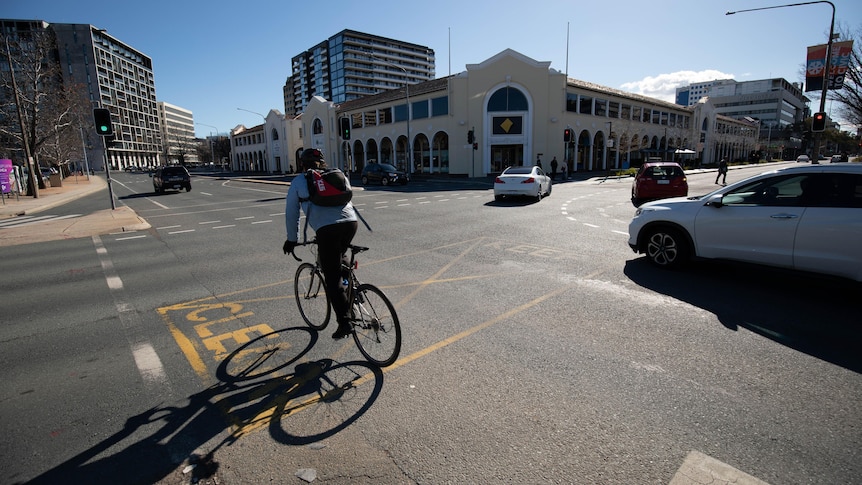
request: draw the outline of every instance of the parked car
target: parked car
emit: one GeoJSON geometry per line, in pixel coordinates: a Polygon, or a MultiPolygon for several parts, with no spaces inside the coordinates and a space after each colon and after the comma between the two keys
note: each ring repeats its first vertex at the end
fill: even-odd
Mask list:
{"type": "Polygon", "coordinates": [[[803,154],[804,155],[800,155],[796,158],[796,162],[799,163],[809,163],[812,161],[811,160],[808,156],[803,154]]]}
{"type": "Polygon", "coordinates": [[[514,196],[532,197],[537,201],[541,200],[543,196],[550,196],[552,189],[552,184],[551,180],[539,166],[513,166],[505,169],[500,175],[495,178],[494,189],[494,194],[495,200],[500,201],[505,197],[514,196]]]}
{"type": "Polygon", "coordinates": [[[179,190],[184,188],[187,192],[191,190],[190,175],[185,167],[177,165],[166,166],[158,167],[153,174],[153,187],[155,192],[161,193],[168,189],[179,190]]]}
{"type": "Polygon", "coordinates": [[[661,161],[663,162],[647,162],[642,165],[635,176],[632,186],[631,199],[633,204],[636,208],[645,202],[664,198],[686,196],[688,192],[687,178],[682,167],[678,163],[661,161]]]}
{"type": "Polygon", "coordinates": [[[830,163],[841,163],[846,161],[843,156],[839,154],[834,154],[830,159],[830,163]]]}
{"type": "Polygon", "coordinates": [[[724,259],[838,276],[862,282],[862,164],[796,166],[768,172],[743,180],[700,197],[675,198],[647,203],[638,208],[629,226],[629,245],[637,253],[643,253],[653,264],[663,267],[677,267],[692,258],[724,259]]]}
{"type": "Polygon", "coordinates": [[[371,162],[366,164],[361,173],[361,181],[363,185],[367,185],[371,182],[379,183],[385,186],[394,183],[399,183],[405,186],[409,181],[409,175],[404,171],[399,170],[392,164],[371,162]]]}

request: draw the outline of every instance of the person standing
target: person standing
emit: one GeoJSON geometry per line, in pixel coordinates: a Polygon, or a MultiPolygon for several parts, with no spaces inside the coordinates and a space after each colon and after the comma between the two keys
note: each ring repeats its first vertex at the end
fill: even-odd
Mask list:
{"type": "Polygon", "coordinates": [[[722,185],[726,185],[726,177],[728,170],[728,163],[726,158],[722,158],[719,163],[718,172],[716,177],[715,184],[719,184],[719,178],[722,178],[722,185]]]}
{"type": "Polygon", "coordinates": [[[553,158],[550,164],[551,166],[551,180],[554,181],[556,180],[556,175],[558,166],[558,162],[555,156],[553,158]]]}
{"type": "Polygon", "coordinates": [[[313,204],[309,199],[310,195],[306,178],[311,176],[308,170],[325,168],[326,163],[321,151],[317,149],[306,149],[301,153],[299,163],[304,171],[293,179],[286,196],[285,220],[286,238],[283,248],[285,254],[292,253],[297,244],[300,227],[300,209],[306,214],[306,224],[314,230],[318,246],[318,256],[325,283],[325,290],[335,314],[339,327],[331,337],[338,340],[351,334],[351,328],[348,315],[350,307],[346,294],[341,288],[342,274],[342,261],[358,229],[358,222],[355,210],[350,202],[340,206],[324,206],[313,204]]]}

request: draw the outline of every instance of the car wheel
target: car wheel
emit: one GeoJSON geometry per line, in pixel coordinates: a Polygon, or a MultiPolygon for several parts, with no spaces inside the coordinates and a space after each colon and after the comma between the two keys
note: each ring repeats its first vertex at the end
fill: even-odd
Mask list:
{"type": "Polygon", "coordinates": [[[186,188],[186,192],[190,192],[191,190],[191,185],[187,185],[186,188]]]}
{"type": "Polygon", "coordinates": [[[659,267],[672,268],[678,267],[684,264],[689,258],[689,253],[688,244],[679,230],[667,227],[657,227],[650,230],[646,238],[646,243],[645,251],[650,262],[659,267]]]}
{"type": "Polygon", "coordinates": [[[553,184],[549,183],[547,192],[546,192],[545,196],[550,196],[552,191],[552,185],[553,184]]]}
{"type": "Polygon", "coordinates": [[[368,185],[368,177],[366,176],[362,176],[361,179],[361,183],[364,185],[368,185]]]}
{"type": "Polygon", "coordinates": [[[633,206],[637,208],[638,207],[643,204],[644,201],[643,200],[638,198],[632,197],[632,202],[633,206]]]}
{"type": "Polygon", "coordinates": [[[541,186],[539,186],[537,193],[535,197],[535,201],[538,202],[542,200],[543,194],[541,186]]]}
{"type": "Polygon", "coordinates": [[[381,180],[381,184],[384,186],[388,186],[390,181],[388,177],[383,177],[381,180]]]}
{"type": "Polygon", "coordinates": [[[498,202],[503,200],[504,196],[500,195],[495,195],[494,198],[495,201],[499,201],[498,202]]]}

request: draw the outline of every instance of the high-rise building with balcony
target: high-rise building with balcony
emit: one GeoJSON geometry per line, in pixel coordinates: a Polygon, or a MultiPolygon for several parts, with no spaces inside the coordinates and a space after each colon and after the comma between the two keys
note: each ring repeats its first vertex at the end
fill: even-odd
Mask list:
{"type": "Polygon", "coordinates": [[[194,166],[199,162],[197,154],[197,145],[195,139],[193,113],[189,110],[164,102],[157,102],[161,127],[161,134],[163,153],[166,163],[177,163],[185,165],[194,166]]]}
{"type": "Polygon", "coordinates": [[[292,73],[288,78],[284,87],[285,112],[287,116],[293,116],[302,112],[313,96],[320,96],[337,104],[413,84],[430,80],[435,77],[435,56],[433,48],[350,30],[344,30],[292,58],[292,73]]]}
{"type": "MultiPolygon", "coordinates": [[[[152,62],[151,58],[100,29],[88,24],[70,24],[50,23],[40,20],[0,19],[0,25],[4,36],[21,37],[48,31],[52,32],[57,52],[44,60],[57,63],[66,88],[85,89],[87,98],[93,108],[108,108],[112,113],[114,140],[109,145],[107,160],[111,167],[116,169],[128,166],[154,166],[160,163],[161,139],[152,62]]],[[[105,157],[104,145],[93,129],[84,131],[90,167],[99,170],[103,168],[105,157]]]]}

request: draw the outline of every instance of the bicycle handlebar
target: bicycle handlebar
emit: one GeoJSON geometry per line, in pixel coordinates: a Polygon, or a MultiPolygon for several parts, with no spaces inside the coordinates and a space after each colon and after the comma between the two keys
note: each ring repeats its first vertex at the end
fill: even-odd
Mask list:
{"type": "MultiPolygon", "coordinates": [[[[368,250],[371,248],[351,244],[347,247],[355,254],[368,250]]],[[[316,238],[309,241],[306,241],[301,243],[297,242],[294,247],[302,246],[313,245],[318,243],[316,238]]],[[[297,256],[293,250],[291,250],[290,253],[296,261],[302,261],[302,259],[297,256]]]]}

